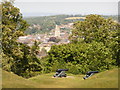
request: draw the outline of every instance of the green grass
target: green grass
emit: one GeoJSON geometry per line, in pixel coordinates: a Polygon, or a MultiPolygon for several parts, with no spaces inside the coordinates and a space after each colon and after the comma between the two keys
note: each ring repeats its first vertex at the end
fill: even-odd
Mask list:
{"type": "Polygon", "coordinates": [[[64,78],[54,78],[52,77],[54,73],[46,74],[41,75],[27,79],[25,79],[16,75],[15,75],[11,73],[9,73],[5,71],[3,71],[3,82],[2,84],[3,88],[14,88],[12,87],[17,88],[118,88],[118,69],[114,69],[112,70],[111,70],[99,73],[94,75],[86,80],[84,80],[82,79],[84,75],[76,75],[68,74],[68,77],[64,78]]]}
{"type": "Polygon", "coordinates": [[[2,71],[0,67],[0,90],[1,90],[2,86],[2,71]]]}
{"type": "Polygon", "coordinates": [[[23,78],[12,73],[4,71],[2,71],[2,87],[5,88],[37,88],[37,86],[38,84],[29,80],[23,78]]]}

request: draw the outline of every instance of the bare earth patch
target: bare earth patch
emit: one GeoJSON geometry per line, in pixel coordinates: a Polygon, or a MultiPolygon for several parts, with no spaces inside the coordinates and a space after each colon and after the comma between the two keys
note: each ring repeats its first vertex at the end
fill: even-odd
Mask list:
{"type": "Polygon", "coordinates": [[[73,76],[68,76],[66,77],[51,77],[54,78],[76,78],[73,76]]]}

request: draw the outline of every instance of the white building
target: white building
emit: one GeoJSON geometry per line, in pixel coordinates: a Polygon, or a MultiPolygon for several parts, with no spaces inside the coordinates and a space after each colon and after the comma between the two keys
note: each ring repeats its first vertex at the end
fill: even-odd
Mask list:
{"type": "Polygon", "coordinates": [[[56,25],[55,32],[55,37],[60,37],[60,29],[58,25],[56,25]]]}

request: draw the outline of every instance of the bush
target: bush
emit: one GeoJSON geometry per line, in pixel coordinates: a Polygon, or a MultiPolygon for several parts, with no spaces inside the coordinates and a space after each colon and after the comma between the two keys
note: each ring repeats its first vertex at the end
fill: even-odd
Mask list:
{"type": "Polygon", "coordinates": [[[98,43],[99,42],[91,42],[93,43],[88,44],[90,43],[85,43],[79,44],[81,43],[74,44],[70,43],[72,44],[53,46],[49,52],[48,61],[50,63],[51,71],[55,71],[57,69],[62,68],[66,68],[70,69],[69,72],[75,74],[82,73],[86,73],[88,71],[93,70],[93,71],[95,70],[102,71],[110,69],[115,62],[115,61],[116,60],[112,59],[112,56],[111,49],[107,48],[102,42],[98,43]]]}

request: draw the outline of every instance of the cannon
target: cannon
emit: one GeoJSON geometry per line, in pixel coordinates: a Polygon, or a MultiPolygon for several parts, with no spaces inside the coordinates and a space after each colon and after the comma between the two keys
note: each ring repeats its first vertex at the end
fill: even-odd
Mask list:
{"type": "Polygon", "coordinates": [[[85,77],[83,77],[84,80],[92,76],[93,74],[98,73],[100,72],[97,71],[91,71],[87,72],[85,77]]]}
{"type": "Polygon", "coordinates": [[[69,70],[67,69],[57,69],[56,72],[56,74],[52,76],[55,77],[66,77],[68,75],[64,72],[69,70]]]}

